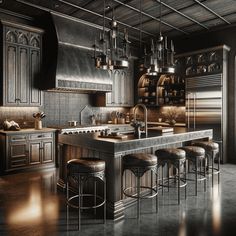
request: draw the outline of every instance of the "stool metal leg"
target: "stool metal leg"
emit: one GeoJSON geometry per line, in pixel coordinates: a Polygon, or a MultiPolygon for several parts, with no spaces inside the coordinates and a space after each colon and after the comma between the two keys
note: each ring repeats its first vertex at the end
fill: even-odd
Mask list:
{"type": "Polygon", "coordinates": [[[213,150],[211,154],[212,156],[212,188],[214,185],[214,152],[213,150]]]}
{"type": "Polygon", "coordinates": [[[167,162],[167,172],[168,186],[168,193],[169,191],[169,178],[170,180],[169,171],[169,162],[167,162]]]}
{"type": "MultiPolygon", "coordinates": [[[[156,170],[156,188],[157,194],[158,192],[158,170],[156,170]]],[[[158,212],[158,207],[159,209],[158,204],[158,194],[156,196],[156,212],[158,212]]]]}
{"type": "Polygon", "coordinates": [[[164,168],[162,164],[162,196],[164,192],[164,168]]]}
{"type": "Polygon", "coordinates": [[[218,185],[220,182],[220,150],[218,150],[219,154],[218,152],[218,185]]]}
{"type": "Polygon", "coordinates": [[[153,171],[151,171],[151,189],[150,190],[152,195],[153,189],[153,171]]]}
{"type": "Polygon", "coordinates": [[[206,193],[206,172],[205,159],[203,160],[204,166],[203,165],[204,169],[203,167],[204,170],[204,190],[206,193]]]}
{"type": "Polygon", "coordinates": [[[185,181],[184,179],[185,185],[185,199],[187,199],[187,169],[186,171],[187,167],[186,160],[184,163],[184,167],[185,171],[184,169],[185,181]]]}
{"type": "MultiPolygon", "coordinates": [[[[68,180],[69,182],[68,177],[67,175],[66,184],[66,201],[68,201],[69,197],[69,185],[68,180]]],[[[66,219],[67,225],[67,232],[69,229],[69,206],[67,202],[67,207],[66,205],[67,209],[66,219]]]]}
{"type": "Polygon", "coordinates": [[[137,217],[139,220],[140,216],[140,177],[137,177],[137,217]]]}
{"type": "Polygon", "coordinates": [[[180,161],[178,161],[178,169],[177,167],[178,175],[178,204],[180,204],[180,161]]]}
{"type": "Polygon", "coordinates": [[[104,202],[105,200],[104,207],[104,221],[103,222],[105,225],[106,221],[106,179],[104,178],[103,182],[104,180],[104,202]]]}
{"type": "Polygon", "coordinates": [[[198,161],[196,157],[195,164],[195,194],[197,197],[198,185],[198,183],[197,185],[198,181],[198,161]]]}
{"type": "Polygon", "coordinates": [[[78,199],[79,202],[78,203],[78,230],[80,230],[81,226],[81,178],[79,175],[78,182],[78,196],[79,194],[78,199]]]}
{"type": "MultiPolygon", "coordinates": [[[[97,182],[95,178],[94,183],[94,207],[96,205],[97,191],[97,182]]],[[[94,213],[96,216],[96,208],[94,208],[94,213]]]]}

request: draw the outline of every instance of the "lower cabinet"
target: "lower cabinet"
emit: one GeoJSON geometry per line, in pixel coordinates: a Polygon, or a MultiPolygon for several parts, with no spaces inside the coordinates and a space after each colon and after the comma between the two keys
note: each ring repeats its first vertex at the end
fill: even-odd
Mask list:
{"type": "Polygon", "coordinates": [[[55,164],[55,130],[51,131],[35,131],[24,133],[21,131],[17,131],[21,133],[16,135],[16,132],[6,131],[0,134],[1,139],[0,140],[1,150],[3,150],[3,157],[1,160],[1,172],[2,174],[6,173],[29,169],[35,167],[40,168],[54,166],[55,164]]]}

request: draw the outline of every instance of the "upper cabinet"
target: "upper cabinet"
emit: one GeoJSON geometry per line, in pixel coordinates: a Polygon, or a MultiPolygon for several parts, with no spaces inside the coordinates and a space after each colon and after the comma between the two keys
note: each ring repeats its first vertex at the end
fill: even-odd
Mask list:
{"type": "Polygon", "coordinates": [[[109,72],[111,73],[112,83],[112,92],[109,92],[105,94],[98,94],[97,97],[96,105],[99,106],[105,106],[126,107],[132,107],[134,104],[134,93],[133,88],[134,90],[134,85],[133,76],[134,78],[133,71],[133,65],[130,61],[130,65],[128,69],[120,70],[116,70],[109,72]]]}
{"type": "Polygon", "coordinates": [[[229,48],[225,45],[222,46],[214,47],[196,51],[182,54],[176,56],[176,63],[180,69],[183,76],[186,77],[192,77],[206,75],[223,73],[224,58],[222,49],[228,52],[229,48]]]}
{"type": "Polygon", "coordinates": [[[6,106],[42,106],[42,94],[37,85],[40,81],[41,65],[42,32],[42,30],[32,27],[17,24],[5,21],[1,21],[1,36],[2,40],[1,44],[2,48],[2,61],[1,65],[2,69],[1,80],[1,95],[0,97],[1,105],[6,106]]]}

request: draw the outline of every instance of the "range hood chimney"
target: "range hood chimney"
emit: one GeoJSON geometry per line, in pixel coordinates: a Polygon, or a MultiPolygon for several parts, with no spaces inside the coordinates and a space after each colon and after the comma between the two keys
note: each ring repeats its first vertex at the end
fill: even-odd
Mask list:
{"type": "Polygon", "coordinates": [[[42,89],[50,91],[75,92],[82,93],[89,93],[108,92],[112,90],[112,82],[110,72],[105,70],[97,69],[94,63],[94,49],[93,47],[95,38],[101,29],[97,26],[80,20],[64,16],[54,13],[50,13],[49,19],[47,21],[48,29],[45,34],[44,39],[43,61],[44,75],[44,82],[42,86],[42,89]]]}

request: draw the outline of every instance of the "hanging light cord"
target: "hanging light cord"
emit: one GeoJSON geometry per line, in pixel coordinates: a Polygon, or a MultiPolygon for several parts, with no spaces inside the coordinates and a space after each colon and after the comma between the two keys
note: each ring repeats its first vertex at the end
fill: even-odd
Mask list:
{"type": "Polygon", "coordinates": [[[161,31],[162,19],[162,4],[161,0],[160,1],[160,13],[159,20],[160,18],[159,25],[159,35],[161,36],[162,35],[161,31]]]}
{"type": "Polygon", "coordinates": [[[142,0],[140,0],[140,29],[139,33],[140,45],[139,44],[140,48],[140,52],[141,52],[142,42],[142,26],[143,28],[142,23],[142,0]]]}
{"type": "Polygon", "coordinates": [[[103,40],[105,40],[105,0],[103,2],[103,40]]]}

